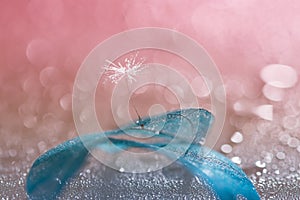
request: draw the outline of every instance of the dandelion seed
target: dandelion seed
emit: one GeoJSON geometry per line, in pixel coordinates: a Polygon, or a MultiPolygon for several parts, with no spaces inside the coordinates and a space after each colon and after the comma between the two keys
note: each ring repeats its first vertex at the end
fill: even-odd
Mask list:
{"type": "Polygon", "coordinates": [[[143,64],[145,60],[144,58],[137,59],[138,55],[138,51],[136,54],[124,59],[124,64],[123,64],[119,62],[116,64],[109,60],[106,60],[107,64],[105,66],[104,64],[105,73],[110,81],[115,84],[116,84],[124,77],[126,77],[131,84],[134,81],[136,81],[135,76],[136,76],[138,72],[142,71],[143,67],[143,64]]]}

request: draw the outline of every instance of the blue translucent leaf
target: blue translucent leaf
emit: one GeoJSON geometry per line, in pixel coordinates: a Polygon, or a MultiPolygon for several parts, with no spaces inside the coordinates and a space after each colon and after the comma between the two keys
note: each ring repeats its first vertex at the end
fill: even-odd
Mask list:
{"type": "MultiPolygon", "coordinates": [[[[182,163],[186,167],[203,182],[205,182],[212,187],[216,194],[221,199],[227,200],[236,199],[244,197],[248,199],[255,200],[260,200],[259,196],[256,191],[255,188],[244,172],[235,164],[225,157],[219,153],[196,144],[192,144],[186,154],[179,158],[178,161],[182,163]]],[[[114,139],[113,142],[117,145],[121,144],[121,146],[134,147],[149,148],[154,150],[158,150],[162,146],[167,144],[147,144],[136,142],[130,141],[118,140],[114,139]]],[[[180,148],[180,144],[177,144],[172,151],[165,151],[164,154],[170,157],[174,157],[177,155],[175,153],[177,148],[180,148]]]]}
{"type": "Polygon", "coordinates": [[[57,146],[44,154],[37,159],[32,166],[28,175],[26,185],[26,190],[28,195],[30,199],[55,199],[56,196],[60,191],[64,184],[66,180],[74,174],[81,166],[86,158],[88,151],[83,144],[79,138],[74,139],[66,142],[57,146]]]}
{"type": "Polygon", "coordinates": [[[193,132],[196,132],[196,136],[192,142],[193,143],[185,154],[177,160],[199,179],[199,181],[206,183],[207,187],[211,187],[214,193],[222,199],[234,199],[242,197],[255,200],[259,198],[252,184],[241,169],[219,153],[212,151],[208,152],[206,148],[202,147],[197,144],[206,134],[213,118],[211,114],[207,111],[202,109],[188,109],[174,111],[154,117],[142,119],[135,124],[131,124],[120,129],[99,134],[92,134],[88,135],[68,141],[50,150],[41,156],[36,160],[31,168],[27,178],[26,189],[28,195],[30,199],[54,199],[58,196],[66,181],[75,174],[85,162],[88,152],[83,143],[90,149],[94,148],[98,148],[109,153],[114,153],[108,144],[104,142],[106,137],[117,146],[122,149],[127,149],[135,147],[157,150],[166,145],[175,137],[177,132],[182,140],[162,153],[171,158],[176,157],[176,153],[184,145],[185,141],[193,132]],[[151,133],[156,133],[151,140],[143,142],[138,142],[126,139],[121,139],[117,137],[129,131],[138,134],[151,135],[151,133]]]}
{"type": "Polygon", "coordinates": [[[237,165],[233,163],[228,159],[219,153],[209,149],[195,145],[192,145],[184,157],[185,160],[192,164],[200,171],[207,176],[213,188],[220,197],[225,200],[236,199],[243,196],[245,198],[253,200],[260,199],[253,185],[246,175],[237,165]]]}

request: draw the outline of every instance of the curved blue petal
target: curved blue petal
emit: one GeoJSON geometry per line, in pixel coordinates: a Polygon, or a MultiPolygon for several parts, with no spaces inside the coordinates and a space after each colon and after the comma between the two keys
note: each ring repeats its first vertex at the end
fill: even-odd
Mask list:
{"type": "Polygon", "coordinates": [[[89,151],[84,146],[85,144],[89,148],[97,148],[110,153],[114,153],[107,143],[107,138],[121,149],[126,149],[134,147],[145,148],[157,150],[166,145],[171,141],[179,130],[183,139],[163,152],[167,156],[173,158],[184,143],[185,137],[196,130],[196,136],[193,143],[185,154],[177,160],[180,162],[200,180],[206,183],[220,199],[235,199],[244,197],[252,200],[260,199],[253,185],[241,169],[219,153],[207,149],[196,144],[205,136],[210,125],[213,119],[212,115],[207,111],[202,109],[188,109],[183,110],[173,111],[165,114],[149,118],[142,119],[135,124],[131,124],[121,129],[107,132],[100,134],[92,134],[70,140],[50,150],[38,158],[33,164],[27,177],[26,188],[27,193],[30,199],[55,199],[60,192],[66,181],[76,173],[84,163],[89,151]],[[141,134],[148,134],[152,132],[159,132],[159,134],[154,135],[153,138],[160,139],[154,143],[147,141],[144,143],[116,138],[115,136],[124,135],[124,131],[132,131],[141,134]]]}
{"type": "Polygon", "coordinates": [[[204,173],[212,185],[213,188],[220,197],[222,199],[227,200],[236,199],[244,197],[247,199],[255,200],[259,200],[260,198],[255,188],[244,172],[237,165],[233,163],[227,158],[215,151],[202,147],[193,144],[184,157],[185,160],[193,165],[200,171],[202,176],[204,173]]]}
{"type": "Polygon", "coordinates": [[[27,195],[28,195],[30,199],[55,199],[57,195],[58,195],[66,180],[74,174],[81,166],[83,164],[88,152],[79,138],[74,139],[66,142],[57,146],[44,154],[37,159],[32,166],[29,173],[27,177],[26,186],[27,195]]]}
{"type": "MultiPolygon", "coordinates": [[[[186,154],[179,158],[178,161],[180,162],[201,180],[208,183],[216,193],[216,196],[218,196],[223,200],[229,200],[241,198],[243,197],[247,199],[255,200],[259,200],[260,198],[255,188],[244,172],[237,165],[233,163],[227,158],[217,152],[195,144],[192,144],[186,154]]],[[[155,150],[160,149],[160,147],[167,144],[147,144],[130,141],[118,140],[111,140],[117,145],[127,143],[121,146],[134,147],[150,148],[155,150]]],[[[165,155],[170,157],[174,157],[177,155],[175,153],[177,148],[180,148],[180,144],[177,144],[172,151],[164,151],[165,155]]]]}

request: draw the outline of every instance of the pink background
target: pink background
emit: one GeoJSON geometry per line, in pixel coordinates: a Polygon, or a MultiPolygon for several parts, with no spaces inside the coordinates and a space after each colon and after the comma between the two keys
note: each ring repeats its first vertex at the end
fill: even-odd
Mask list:
{"type": "MultiPolygon", "coordinates": [[[[25,132],[39,124],[46,113],[54,114],[55,118],[61,118],[64,123],[72,124],[70,102],[72,85],[77,71],[82,61],[92,49],[100,42],[114,34],[132,28],[154,26],[174,29],[184,33],[198,41],[209,53],[221,71],[225,82],[230,81],[230,91],[227,91],[229,97],[240,98],[244,95],[251,94],[255,97],[260,95],[263,83],[259,76],[260,69],[269,64],[282,64],[289,65],[299,72],[300,64],[299,56],[300,48],[300,2],[295,0],[282,1],[267,1],[249,0],[241,2],[233,0],[215,1],[191,1],[187,3],[182,1],[88,1],[66,1],[54,0],[10,1],[1,1],[0,36],[1,47],[0,58],[0,65],[1,101],[0,108],[2,129],[10,130],[14,129],[23,130],[24,124],[29,123],[25,132]],[[64,105],[61,110],[61,97],[64,105]],[[31,112],[31,118],[26,117],[31,112]],[[23,107],[26,111],[20,111],[23,107]]],[[[10,135],[15,135],[17,131],[8,131],[10,135]]],[[[30,134],[48,134],[35,132],[30,134]]],[[[231,110],[230,100],[228,110],[231,110]]],[[[1,132],[7,134],[6,130],[1,132]]]]}

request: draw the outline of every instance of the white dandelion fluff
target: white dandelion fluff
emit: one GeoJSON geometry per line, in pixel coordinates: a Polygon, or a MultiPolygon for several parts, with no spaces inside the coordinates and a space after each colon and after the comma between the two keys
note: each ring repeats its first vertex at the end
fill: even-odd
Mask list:
{"type": "Polygon", "coordinates": [[[104,65],[105,73],[110,81],[115,84],[116,84],[124,77],[126,77],[131,84],[134,81],[136,81],[135,77],[139,71],[140,72],[143,68],[143,64],[145,60],[146,59],[142,58],[138,59],[138,51],[136,54],[124,59],[124,64],[123,64],[119,62],[116,64],[109,60],[106,60],[107,64],[104,65]]]}

